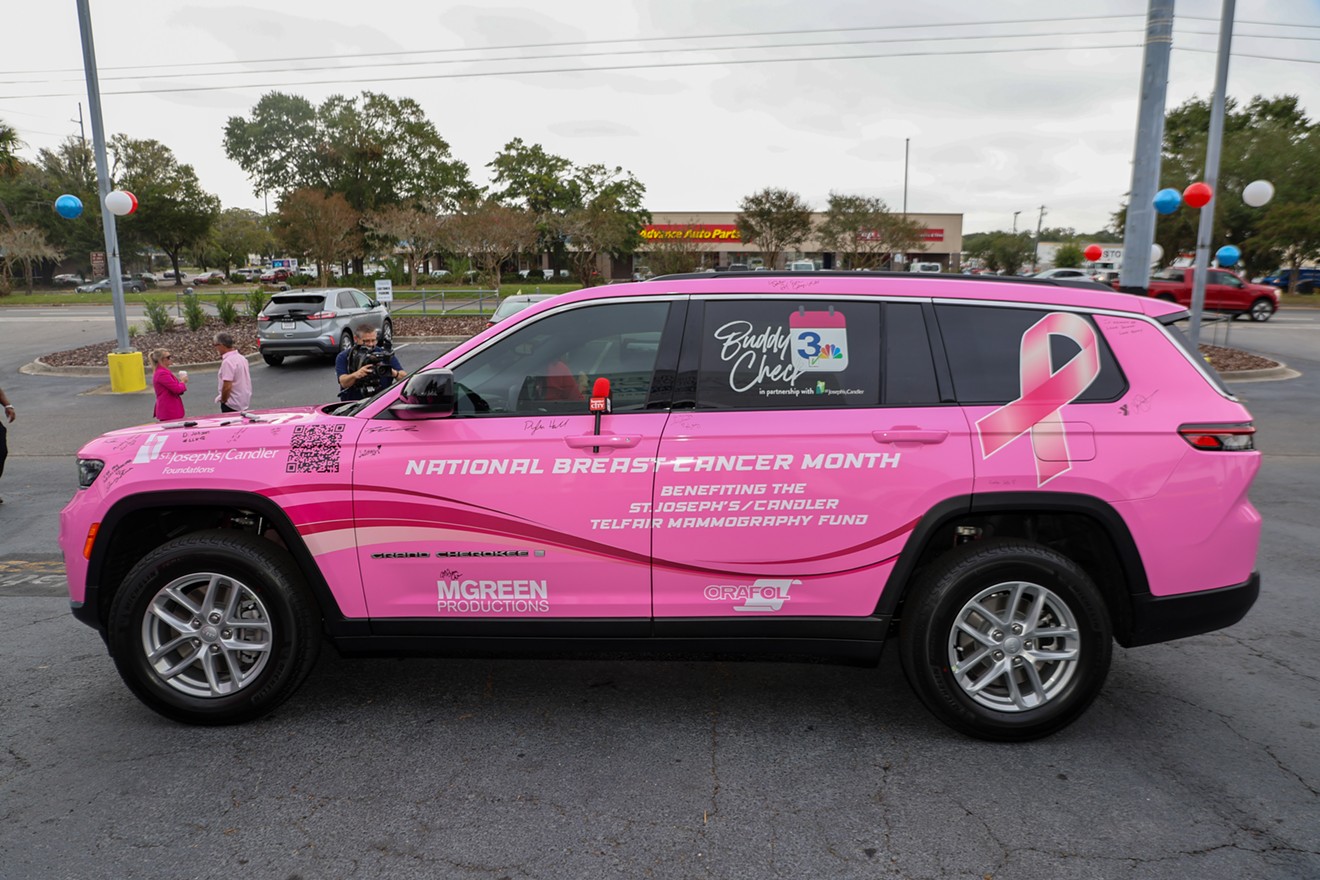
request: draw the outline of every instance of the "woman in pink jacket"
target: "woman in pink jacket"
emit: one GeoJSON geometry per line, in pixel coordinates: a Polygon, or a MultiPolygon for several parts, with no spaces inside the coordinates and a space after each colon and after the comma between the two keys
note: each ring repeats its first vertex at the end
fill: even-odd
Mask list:
{"type": "Polygon", "coordinates": [[[187,373],[183,371],[177,379],[170,369],[172,357],[167,349],[155,349],[148,355],[154,367],[153,384],[156,396],[154,415],[158,421],[169,421],[183,418],[185,413],[182,395],[187,389],[187,373]]]}

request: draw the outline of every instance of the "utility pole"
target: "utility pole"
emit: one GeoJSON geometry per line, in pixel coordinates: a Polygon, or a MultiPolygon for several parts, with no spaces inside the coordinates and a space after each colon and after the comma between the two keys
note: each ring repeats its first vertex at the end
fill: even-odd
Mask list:
{"type": "Polygon", "coordinates": [[[1012,234],[1016,235],[1017,221],[1018,217],[1022,211],[1015,211],[1013,213],[1012,234]]]}
{"type": "Polygon", "coordinates": [[[1124,230],[1124,258],[1120,268],[1119,291],[1144,295],[1148,286],[1150,274],[1150,255],[1154,241],[1156,218],[1153,202],[1159,179],[1174,9],[1174,0],[1149,0],[1144,65],[1131,183],[1124,230]]]}
{"type": "Polygon", "coordinates": [[[72,122],[76,121],[79,125],[80,129],[80,139],[85,149],[86,143],[86,137],[83,117],[82,106],[81,102],[78,102],[78,118],[75,120],[69,120],[72,122]]]}
{"type": "Polygon", "coordinates": [[[1198,351],[1200,326],[1204,307],[1210,244],[1215,209],[1218,201],[1218,177],[1224,122],[1227,79],[1235,8],[1235,0],[1224,0],[1219,44],[1215,87],[1212,102],[1204,180],[1212,192],[1211,200],[1201,210],[1198,229],[1189,333],[1192,350],[1198,351]]]}
{"type": "Polygon", "coordinates": [[[1038,222],[1036,231],[1035,242],[1033,253],[1033,274],[1038,271],[1039,251],[1043,219],[1046,213],[1046,206],[1042,204],[1039,208],[1038,222]]]}

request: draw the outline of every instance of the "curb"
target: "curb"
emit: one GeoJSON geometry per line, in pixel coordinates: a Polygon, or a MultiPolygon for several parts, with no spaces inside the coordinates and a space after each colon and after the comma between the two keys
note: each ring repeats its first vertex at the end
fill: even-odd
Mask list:
{"type": "Polygon", "coordinates": [[[1219,374],[1226,382],[1248,382],[1282,380],[1300,377],[1301,373],[1290,368],[1285,363],[1279,363],[1274,367],[1252,370],[1226,371],[1219,374]]]}

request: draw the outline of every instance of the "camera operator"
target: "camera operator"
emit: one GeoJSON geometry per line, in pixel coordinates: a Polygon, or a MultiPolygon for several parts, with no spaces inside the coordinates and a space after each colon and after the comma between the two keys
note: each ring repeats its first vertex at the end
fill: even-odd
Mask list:
{"type": "Polygon", "coordinates": [[[355,328],[353,348],[339,352],[336,361],[336,373],[340,388],[339,398],[345,401],[360,400],[368,397],[406,375],[397,358],[387,349],[377,345],[377,330],[369,324],[361,324],[355,328]]]}

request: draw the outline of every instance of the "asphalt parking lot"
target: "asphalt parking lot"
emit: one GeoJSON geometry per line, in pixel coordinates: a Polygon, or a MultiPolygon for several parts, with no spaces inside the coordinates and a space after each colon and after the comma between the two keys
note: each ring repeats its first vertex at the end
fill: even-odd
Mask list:
{"type": "MultiPolygon", "coordinates": [[[[69,616],[55,538],[57,510],[75,489],[71,455],[89,436],[150,417],[151,397],[106,395],[93,379],[19,375],[17,367],[72,336],[113,334],[113,324],[13,322],[1,311],[12,341],[0,353],[0,383],[19,409],[0,497],[0,878],[364,877],[561,878],[617,877],[808,878],[1315,878],[1320,872],[1320,645],[1312,627],[1319,616],[1320,451],[1313,429],[1320,402],[1320,322],[1286,311],[1266,325],[1233,327],[1233,344],[1280,357],[1302,374],[1295,380],[1234,384],[1255,416],[1265,461],[1252,496],[1264,516],[1261,600],[1244,621],[1226,631],[1116,653],[1107,687],[1088,714],[1054,738],[1023,745],[992,745],[953,734],[923,710],[905,683],[892,645],[878,670],[819,664],[599,656],[540,659],[341,659],[327,649],[299,694],[266,720],[233,729],[184,728],[155,716],[128,694],[96,634],[69,616]]],[[[261,405],[307,404],[333,396],[333,372],[325,362],[291,360],[279,369],[253,365],[257,399],[261,405]]],[[[440,353],[440,346],[416,343],[399,351],[409,370],[440,353]]],[[[194,372],[194,389],[208,388],[215,374],[194,372]]]]}

